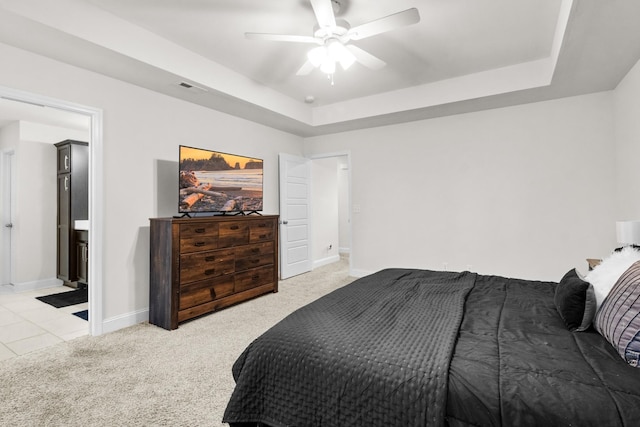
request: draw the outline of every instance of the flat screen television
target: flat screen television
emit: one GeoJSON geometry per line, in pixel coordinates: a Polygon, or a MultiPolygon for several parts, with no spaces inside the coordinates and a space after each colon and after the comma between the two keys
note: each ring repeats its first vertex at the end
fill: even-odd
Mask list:
{"type": "Polygon", "coordinates": [[[201,213],[230,213],[241,214],[258,213],[263,210],[263,160],[255,158],[180,145],[179,150],[179,213],[187,215],[201,213]]]}

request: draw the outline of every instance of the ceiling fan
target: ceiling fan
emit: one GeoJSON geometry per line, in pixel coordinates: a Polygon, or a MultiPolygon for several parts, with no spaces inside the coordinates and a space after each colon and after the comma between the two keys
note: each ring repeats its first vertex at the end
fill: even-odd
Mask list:
{"type": "Polygon", "coordinates": [[[356,61],[374,71],[383,67],[387,64],[382,60],[349,42],[363,39],[416,23],[420,21],[420,15],[415,7],[383,17],[354,27],[350,26],[348,22],[335,18],[334,7],[339,9],[341,0],[310,0],[317,22],[313,36],[254,33],[248,32],[244,34],[246,38],[253,39],[314,44],[319,45],[310,50],[307,55],[308,61],[297,71],[296,75],[306,75],[317,68],[332,78],[338,62],[345,71],[356,61]]]}

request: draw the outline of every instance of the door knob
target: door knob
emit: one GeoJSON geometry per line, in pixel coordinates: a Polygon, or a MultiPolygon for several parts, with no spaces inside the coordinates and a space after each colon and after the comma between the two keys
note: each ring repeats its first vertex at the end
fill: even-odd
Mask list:
{"type": "Polygon", "coordinates": [[[288,223],[288,221],[284,220],[283,219],[282,224],[287,225],[288,223]]]}
{"type": "Polygon", "coordinates": [[[4,226],[7,228],[12,228],[13,226],[13,224],[11,223],[9,223],[4,226]]]}

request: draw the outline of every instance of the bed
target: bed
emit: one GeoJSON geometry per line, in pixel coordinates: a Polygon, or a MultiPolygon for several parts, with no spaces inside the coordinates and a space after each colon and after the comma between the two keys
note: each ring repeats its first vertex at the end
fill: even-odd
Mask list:
{"type": "Polygon", "coordinates": [[[232,426],[562,426],[636,426],[640,419],[640,370],[636,366],[640,349],[636,348],[640,305],[634,302],[640,291],[640,251],[636,253],[612,274],[604,275],[607,259],[586,279],[572,269],[558,283],[524,280],[462,272],[444,272],[409,269],[387,269],[355,281],[290,314],[247,347],[232,367],[236,385],[223,419],[232,426]],[[596,301],[594,288],[609,287],[602,301],[596,301]],[[606,286],[600,283],[607,276],[606,286]]]}

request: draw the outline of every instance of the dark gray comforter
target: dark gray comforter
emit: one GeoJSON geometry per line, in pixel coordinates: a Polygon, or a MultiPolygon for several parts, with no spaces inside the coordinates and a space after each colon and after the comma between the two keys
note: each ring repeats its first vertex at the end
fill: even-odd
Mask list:
{"type": "Polygon", "coordinates": [[[640,417],[640,369],[629,367],[596,331],[569,332],[552,303],[556,283],[529,281],[471,274],[394,269],[380,272],[352,283],[295,312],[252,343],[238,359],[232,370],[237,383],[223,420],[235,425],[262,423],[272,426],[423,426],[427,425],[478,426],[636,426],[640,417]]]}
{"type": "Polygon", "coordinates": [[[555,283],[509,279],[502,277],[478,275],[473,291],[468,296],[463,320],[450,369],[446,422],[452,427],[491,426],[551,426],[606,427],[623,426],[632,427],[640,425],[640,369],[628,366],[606,340],[593,329],[583,332],[570,332],[557,312],[554,302],[555,283]]]}
{"type": "Polygon", "coordinates": [[[471,273],[429,273],[424,271],[395,269],[383,271],[348,285],[295,312],[251,344],[234,364],[233,373],[237,384],[223,420],[230,423],[260,422],[273,426],[441,426],[445,409],[449,362],[462,317],[465,298],[473,286],[475,275],[471,273]]]}

